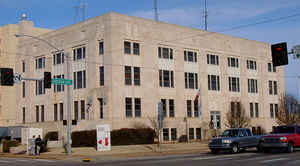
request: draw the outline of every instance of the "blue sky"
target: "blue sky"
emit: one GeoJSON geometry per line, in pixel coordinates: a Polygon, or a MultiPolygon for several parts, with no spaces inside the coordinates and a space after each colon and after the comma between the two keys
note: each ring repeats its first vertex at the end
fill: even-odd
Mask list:
{"type": "MultiPolygon", "coordinates": [[[[287,42],[289,49],[295,45],[300,45],[300,0],[207,0],[208,12],[208,30],[235,36],[270,43],[287,42]],[[298,16],[267,23],[229,31],[222,31],[237,26],[249,24],[292,15],[298,14],[298,16]]],[[[80,16],[76,17],[75,7],[80,4],[80,0],[0,0],[0,25],[11,24],[17,23],[22,13],[26,13],[30,20],[34,21],[35,26],[45,28],[56,29],[73,24],[76,20],[80,20],[80,16]]],[[[159,20],[165,22],[202,29],[204,28],[204,20],[203,16],[204,4],[204,0],[158,0],[159,20]]],[[[87,5],[86,18],[94,17],[111,11],[134,16],[152,19],[154,18],[153,11],[153,0],[85,0],[87,5]]],[[[294,60],[289,54],[289,65],[285,67],[286,75],[286,88],[288,93],[298,98],[298,81],[297,76],[300,76],[300,60],[294,60]]]]}

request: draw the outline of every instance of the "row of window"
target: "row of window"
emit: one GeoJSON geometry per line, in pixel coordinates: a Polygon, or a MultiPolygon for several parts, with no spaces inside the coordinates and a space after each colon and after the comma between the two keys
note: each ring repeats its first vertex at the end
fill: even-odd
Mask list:
{"type": "MultiPolygon", "coordinates": [[[[137,98],[125,97],[125,113],[126,117],[142,117],[142,107],[141,98],[137,98]]],[[[86,118],[86,111],[85,100],[81,100],[79,101],[74,101],[74,120],[80,120],[78,119],[85,120],[86,118]]],[[[163,113],[164,117],[168,117],[170,118],[175,117],[175,103],[174,99],[160,99],[163,104],[163,113]]],[[[195,118],[199,117],[200,112],[199,111],[199,104],[197,100],[194,101],[190,100],[186,100],[186,108],[187,114],[186,114],[188,118],[195,117],[195,118]]],[[[210,114],[211,119],[210,122],[210,128],[221,128],[221,115],[220,111],[211,111],[210,114]]],[[[64,120],[64,103],[54,103],[54,121],[60,121],[64,120]]],[[[45,122],[45,109],[44,105],[36,105],[36,122],[45,122]]],[[[250,114],[250,118],[259,118],[259,103],[251,102],[249,105],[250,114]]],[[[270,118],[274,118],[278,116],[278,104],[270,103],[270,118]]],[[[104,119],[104,102],[103,98],[98,98],[100,108],[99,109],[99,119],[104,119]]],[[[235,104],[236,105],[240,106],[240,103],[238,101],[237,103],[231,102],[231,108],[234,113],[235,104]]],[[[24,124],[26,115],[25,106],[22,110],[23,118],[22,120],[24,124]]],[[[189,138],[192,139],[194,138],[189,138]]]]}
{"type": "MultiPolygon", "coordinates": [[[[177,139],[177,128],[163,128],[163,140],[166,141],[176,141],[177,139]]],[[[188,138],[189,140],[193,140],[198,139],[196,140],[201,140],[201,128],[188,128],[188,138]]]]}
{"type": "MultiPolygon", "coordinates": [[[[77,120],[82,119],[80,120],[85,120],[86,118],[86,112],[85,100],[81,100],[79,101],[74,101],[74,115],[73,119],[77,120]],[[80,113],[80,118],[79,116],[80,113]]],[[[53,106],[54,110],[53,111],[54,118],[52,119],[55,121],[60,121],[64,120],[64,103],[55,103],[53,106]]],[[[45,109],[44,105],[36,105],[36,117],[35,121],[38,122],[44,122],[45,120],[45,109]]],[[[104,102],[103,98],[98,98],[100,110],[99,108],[99,119],[104,119],[104,102]]],[[[26,121],[26,110],[24,106],[22,109],[22,122],[25,123],[26,121]]]]}

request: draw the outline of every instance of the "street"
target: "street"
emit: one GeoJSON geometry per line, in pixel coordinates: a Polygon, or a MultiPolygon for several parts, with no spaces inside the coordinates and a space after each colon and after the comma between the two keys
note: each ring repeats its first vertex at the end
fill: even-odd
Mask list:
{"type": "Polygon", "coordinates": [[[148,166],[158,165],[171,166],[183,166],[181,165],[194,166],[204,165],[213,166],[220,166],[224,165],[237,166],[243,165],[244,166],[259,166],[268,164],[272,164],[272,166],[279,166],[283,165],[288,166],[295,166],[300,165],[300,151],[292,153],[281,153],[277,152],[264,154],[265,153],[256,153],[252,151],[247,152],[243,152],[238,154],[234,154],[222,153],[215,155],[207,153],[208,154],[198,154],[182,155],[170,156],[148,157],[127,159],[111,160],[108,161],[94,160],[88,163],[85,163],[78,160],[77,161],[67,160],[60,160],[56,161],[54,160],[38,159],[4,158],[0,158],[0,166],[22,166],[36,166],[40,165],[47,166],[75,166],[79,165],[108,166],[116,166],[120,165],[129,166],[141,166],[139,165],[148,166]]]}

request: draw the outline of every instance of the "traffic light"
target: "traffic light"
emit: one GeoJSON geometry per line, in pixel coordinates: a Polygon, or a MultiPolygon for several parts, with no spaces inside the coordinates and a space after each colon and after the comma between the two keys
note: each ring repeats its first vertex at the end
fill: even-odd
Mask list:
{"type": "Polygon", "coordinates": [[[77,120],[72,120],[72,125],[77,125],[77,120]]]}
{"type": "Polygon", "coordinates": [[[51,88],[51,72],[44,72],[44,88],[51,88]]]}
{"type": "Polygon", "coordinates": [[[67,120],[63,120],[63,125],[66,126],[67,124],[67,120]]]}
{"type": "Polygon", "coordinates": [[[278,66],[287,65],[288,63],[288,57],[287,44],[285,41],[284,43],[280,43],[271,45],[272,57],[273,66],[275,67],[278,66]]]}
{"type": "Polygon", "coordinates": [[[11,68],[0,68],[1,80],[0,85],[5,86],[13,86],[14,84],[14,76],[13,69],[11,68]]]}

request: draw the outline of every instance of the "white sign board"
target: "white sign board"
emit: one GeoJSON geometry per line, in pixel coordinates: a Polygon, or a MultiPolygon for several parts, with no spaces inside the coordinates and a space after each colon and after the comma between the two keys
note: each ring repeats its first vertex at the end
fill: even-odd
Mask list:
{"type": "Polygon", "coordinates": [[[111,150],[111,145],[110,132],[110,128],[108,124],[104,124],[106,125],[98,125],[96,126],[97,134],[97,151],[104,151],[111,150]]]}

